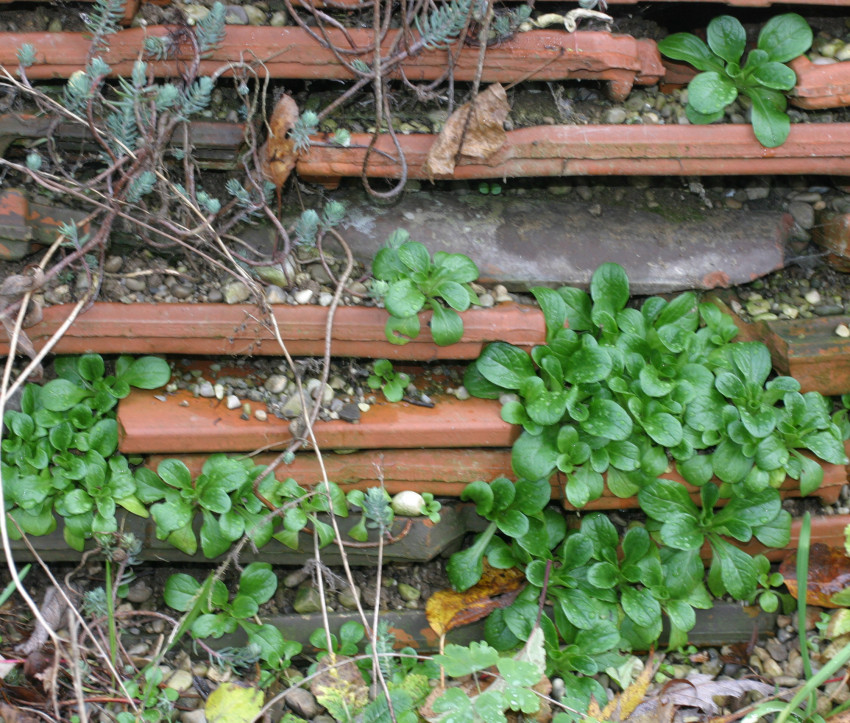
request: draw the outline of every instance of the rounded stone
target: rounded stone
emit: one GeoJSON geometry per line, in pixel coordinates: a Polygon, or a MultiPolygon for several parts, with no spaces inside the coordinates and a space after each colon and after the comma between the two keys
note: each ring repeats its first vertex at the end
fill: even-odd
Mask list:
{"type": "Polygon", "coordinates": [[[804,230],[809,230],[814,226],[815,220],[815,212],[812,206],[808,203],[800,201],[795,201],[790,203],[788,209],[797,224],[804,230]]]}
{"type": "Polygon", "coordinates": [[[226,405],[227,409],[231,410],[235,409],[240,408],[242,403],[240,399],[235,395],[231,394],[226,397],[226,405]]]}
{"type": "Polygon", "coordinates": [[[229,304],[237,304],[246,301],[250,296],[250,290],[247,285],[240,281],[234,281],[224,286],[222,290],[224,300],[229,304]]]}
{"type": "Polygon", "coordinates": [[[289,381],[285,375],[275,374],[268,377],[264,383],[264,386],[269,393],[276,394],[283,393],[287,388],[289,381]]]}
{"type": "Polygon", "coordinates": [[[621,107],[614,107],[606,111],[604,118],[604,122],[607,124],[620,124],[624,123],[627,117],[627,114],[625,109],[621,107]]]}
{"type": "Polygon", "coordinates": [[[267,303],[272,304],[287,304],[288,300],[286,292],[279,286],[271,285],[266,290],[265,295],[267,303]]]}
{"type": "Polygon", "coordinates": [[[124,283],[126,288],[130,291],[137,292],[141,292],[147,290],[147,282],[144,276],[139,276],[137,277],[132,277],[126,278],[124,283]]]}
{"type": "Polygon", "coordinates": [[[104,270],[108,273],[117,273],[121,268],[123,264],[123,257],[119,256],[111,256],[107,258],[104,264],[104,270]]]}
{"type": "Polygon", "coordinates": [[[308,304],[312,300],[314,293],[311,289],[300,289],[293,294],[293,298],[297,304],[308,304]]]}

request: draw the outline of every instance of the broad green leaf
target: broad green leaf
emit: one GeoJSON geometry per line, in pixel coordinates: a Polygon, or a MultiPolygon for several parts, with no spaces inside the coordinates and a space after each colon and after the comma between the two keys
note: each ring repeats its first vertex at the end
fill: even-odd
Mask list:
{"type": "Polygon", "coordinates": [[[557,291],[565,303],[567,320],[570,329],[577,331],[585,331],[593,329],[593,324],[591,316],[591,300],[587,293],[579,289],[572,287],[561,287],[557,291]]]}
{"type": "Polygon", "coordinates": [[[847,464],[847,457],[845,453],[843,443],[838,440],[836,436],[829,431],[822,431],[809,434],[804,438],[805,446],[821,459],[834,464],[847,464]]]}
{"type": "Polygon", "coordinates": [[[476,363],[479,372],[490,382],[506,389],[518,389],[526,379],[535,375],[533,363],[526,352],[519,348],[503,342],[497,342],[487,345],[476,363]]]}
{"type": "Polygon", "coordinates": [[[514,444],[511,452],[512,467],[517,476],[529,479],[547,479],[555,469],[559,454],[556,443],[556,432],[555,428],[548,428],[539,435],[532,435],[527,432],[523,432],[514,444]]]}
{"type": "Polygon", "coordinates": [[[785,111],[786,105],[785,95],[778,91],[761,87],[750,87],[744,92],[752,100],[751,119],[756,138],[762,145],[768,148],[778,147],[784,143],[790,133],[790,119],[785,111]]]}
{"type": "Polygon", "coordinates": [[[704,541],[704,535],[696,518],[682,515],[668,518],[663,524],[660,531],[662,542],[672,548],[683,550],[700,549],[704,541]]]}
{"type": "Polygon", "coordinates": [[[112,419],[102,419],[93,426],[89,433],[89,445],[90,449],[96,451],[105,458],[109,457],[116,451],[118,444],[118,426],[116,420],[112,419]]]}
{"type": "Polygon", "coordinates": [[[768,88],[787,91],[793,89],[797,81],[796,73],[787,66],[781,63],[771,61],[757,68],[753,73],[752,77],[757,80],[760,84],[768,88]]]}
{"type": "Polygon", "coordinates": [[[440,270],[441,274],[461,284],[473,282],[479,277],[479,270],[477,266],[470,258],[463,254],[457,253],[451,253],[443,255],[435,254],[435,264],[440,270]]]}
{"type": "Polygon", "coordinates": [[[626,411],[618,404],[612,400],[595,397],[591,401],[589,407],[590,415],[581,424],[582,429],[592,435],[620,441],[628,439],[632,431],[632,420],[626,411]]]}
{"type": "Polygon", "coordinates": [[[373,260],[372,267],[372,272],[375,278],[385,281],[391,282],[397,280],[407,273],[407,268],[401,261],[399,257],[397,248],[391,248],[383,247],[377,252],[373,260]]]}
{"type": "Polygon", "coordinates": [[[464,373],[463,384],[467,391],[473,396],[478,398],[493,399],[497,399],[505,392],[505,388],[493,383],[482,375],[477,367],[477,363],[474,362],[468,365],[464,373]]]}
{"type": "Polygon", "coordinates": [[[545,287],[533,287],[530,290],[540,306],[543,313],[547,332],[547,341],[551,341],[551,339],[558,330],[564,327],[567,319],[567,307],[563,297],[555,290],[545,287]]]}
{"type": "Polygon", "coordinates": [[[714,114],[722,111],[737,98],[738,90],[734,83],[725,75],[715,71],[707,71],[699,74],[691,80],[688,86],[688,104],[700,114],[714,114]]]}
{"type": "Polygon", "coordinates": [[[758,40],[758,48],[767,51],[771,60],[783,63],[799,56],[806,52],[812,44],[813,36],[812,31],[805,19],[794,12],[775,16],[769,20],[761,30],[758,40]]]}
{"type": "Polygon", "coordinates": [[[644,430],[654,441],[663,446],[668,447],[673,447],[677,445],[682,441],[683,435],[683,430],[681,425],[677,419],[671,415],[665,412],[657,412],[643,417],[642,421],[644,430]]]}
{"type": "Polygon", "coordinates": [[[119,381],[138,388],[147,389],[156,389],[167,384],[171,376],[171,371],[167,362],[159,357],[145,356],[132,361],[126,369],[118,375],[119,381]]]}
{"type": "Polygon", "coordinates": [[[435,343],[440,346],[447,346],[459,342],[463,335],[463,323],[461,318],[454,309],[445,308],[435,302],[430,304],[433,313],[430,323],[430,330],[435,343]]]}
{"type": "Polygon", "coordinates": [[[426,299],[425,295],[420,291],[413,281],[408,278],[404,278],[391,284],[384,301],[387,310],[393,317],[404,318],[417,314],[424,306],[426,299]]]}
{"type": "Polygon", "coordinates": [[[736,599],[749,599],[756,587],[757,572],[754,561],[749,555],[725,540],[712,535],[710,539],[715,558],[720,566],[720,577],[724,587],[736,599]]]}
{"type": "Polygon", "coordinates": [[[429,270],[431,263],[430,255],[426,247],[421,243],[414,241],[410,241],[398,247],[397,251],[398,259],[411,271],[425,273],[429,270]]]}
{"type": "Polygon", "coordinates": [[[165,459],[157,466],[157,472],[164,482],[168,485],[179,490],[187,490],[191,488],[192,484],[191,472],[182,461],[175,459],[165,459]]]}
{"type": "Polygon", "coordinates": [[[649,589],[627,586],[621,590],[621,602],[624,612],[638,625],[642,627],[652,627],[660,623],[661,613],[661,607],[659,602],[653,595],[649,589]]]}
{"type": "Polygon", "coordinates": [[[734,17],[727,15],[723,15],[712,19],[707,28],[707,37],[708,45],[714,53],[730,63],[738,63],[743,55],[746,43],[746,33],[740,22],[734,17]]]}
{"type": "Polygon", "coordinates": [[[466,288],[455,281],[451,280],[444,280],[436,289],[435,294],[443,298],[449,306],[458,311],[464,311],[468,309],[470,305],[470,298],[466,288]]]}
{"type": "Polygon", "coordinates": [[[724,439],[717,446],[711,456],[714,473],[721,481],[731,483],[738,482],[744,479],[753,465],[753,459],[744,455],[739,446],[730,440],[724,439]]]}
{"type": "Polygon", "coordinates": [[[660,478],[653,481],[638,492],[638,499],[641,509],[652,518],[662,522],[666,521],[675,516],[686,516],[695,520],[699,518],[699,511],[684,487],[675,481],[660,478]]]}
{"type": "Polygon", "coordinates": [[[166,582],[163,595],[166,603],[172,608],[181,612],[186,612],[191,608],[197,595],[201,588],[201,584],[196,579],[185,573],[177,573],[170,576],[166,582]]]}
{"type": "Polygon", "coordinates": [[[629,283],[625,270],[618,263],[602,263],[593,274],[590,285],[590,294],[594,303],[603,302],[612,309],[618,311],[626,306],[629,298],[629,283]]]}
{"type": "Polygon", "coordinates": [[[414,314],[407,317],[400,318],[392,315],[388,318],[385,327],[385,336],[390,343],[401,345],[407,344],[411,340],[417,337],[420,331],[420,321],[418,315],[414,314]]]}
{"type": "Polygon", "coordinates": [[[567,481],[566,496],[571,505],[579,509],[583,507],[589,502],[598,499],[604,491],[604,483],[602,475],[592,470],[586,463],[575,470],[567,481]]]}
{"type": "Polygon", "coordinates": [[[41,396],[41,402],[47,410],[57,412],[67,411],[73,407],[90,394],[86,390],[67,380],[60,378],[49,381],[43,386],[41,396]]]}
{"type": "Polygon", "coordinates": [[[466,501],[472,500],[476,505],[476,512],[482,516],[487,517],[493,508],[494,496],[492,486],[483,481],[479,480],[471,483],[466,486],[461,493],[461,500],[466,501]]]}
{"type": "Polygon", "coordinates": [[[704,71],[710,71],[723,72],[725,68],[721,60],[714,55],[706,43],[691,33],[676,33],[658,41],[658,49],[662,54],[676,60],[682,60],[689,63],[699,70],[704,71]]]}
{"type": "Polygon", "coordinates": [[[77,358],[76,369],[80,377],[86,381],[93,382],[100,379],[104,376],[105,368],[103,358],[98,354],[85,354],[77,358]]]}
{"type": "Polygon", "coordinates": [[[259,607],[256,601],[251,597],[240,592],[234,598],[231,604],[231,614],[236,618],[249,618],[257,614],[259,607]]]}

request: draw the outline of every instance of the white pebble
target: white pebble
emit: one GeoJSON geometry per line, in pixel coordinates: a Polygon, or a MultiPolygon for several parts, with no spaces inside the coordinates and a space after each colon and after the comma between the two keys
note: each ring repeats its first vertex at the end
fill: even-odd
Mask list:
{"type": "Polygon", "coordinates": [[[370,405],[364,402],[361,402],[357,405],[361,412],[365,413],[369,411],[370,409],[370,405]]]}
{"type": "Polygon", "coordinates": [[[817,290],[813,289],[805,293],[804,297],[807,302],[812,305],[816,305],[821,303],[822,298],[820,294],[817,290]]]}
{"type": "Polygon", "coordinates": [[[454,393],[457,399],[462,401],[471,398],[469,393],[464,386],[461,386],[456,389],[454,393]]]}
{"type": "Polygon", "coordinates": [[[227,396],[226,403],[227,409],[231,410],[236,409],[241,407],[241,400],[235,395],[232,394],[227,396]]]}
{"type": "Polygon", "coordinates": [[[319,296],[319,305],[325,307],[330,306],[333,299],[333,294],[326,292],[322,292],[319,296]]]}
{"type": "Polygon", "coordinates": [[[267,421],[268,417],[267,412],[261,409],[257,409],[254,414],[255,418],[259,421],[263,422],[267,421]]]}
{"type": "Polygon", "coordinates": [[[222,400],[225,395],[225,389],[223,385],[217,382],[214,386],[214,390],[215,396],[218,400],[222,400]]]}
{"type": "Polygon", "coordinates": [[[296,291],[293,295],[294,299],[297,304],[306,304],[310,302],[313,296],[313,291],[310,289],[303,289],[296,291]]]}
{"type": "Polygon", "coordinates": [[[840,324],[836,327],[834,332],[836,336],[843,338],[850,338],[850,328],[844,324],[840,324]]]}

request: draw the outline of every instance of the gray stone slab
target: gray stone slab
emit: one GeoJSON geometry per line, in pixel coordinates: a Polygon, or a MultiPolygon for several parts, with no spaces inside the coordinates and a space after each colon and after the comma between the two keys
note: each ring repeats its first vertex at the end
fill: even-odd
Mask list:
{"type": "Polygon", "coordinates": [[[341,231],[359,259],[368,263],[393,230],[402,226],[432,251],[464,252],[478,264],[483,282],[499,282],[515,290],[537,285],[587,286],[593,271],[603,262],[618,262],[627,269],[634,294],[645,294],[729,286],[747,282],[783,266],[783,246],[790,224],[790,216],[779,212],[718,209],[706,209],[679,191],[659,194],[658,205],[650,209],[644,194],[631,189],[617,202],[582,201],[575,196],[555,197],[543,191],[528,191],[525,195],[431,192],[408,193],[393,205],[379,205],[358,191],[337,192],[331,197],[345,201],[348,211],[341,231]]]}

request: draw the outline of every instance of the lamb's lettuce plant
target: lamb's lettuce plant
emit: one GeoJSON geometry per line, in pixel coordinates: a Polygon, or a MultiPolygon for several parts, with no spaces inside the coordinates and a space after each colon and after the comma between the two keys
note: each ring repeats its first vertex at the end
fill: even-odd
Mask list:
{"type": "Polygon", "coordinates": [[[625,271],[617,264],[604,264],[593,274],[589,294],[576,288],[532,289],[546,317],[547,344],[535,347],[531,354],[504,342],[489,344],[465,374],[465,385],[472,395],[494,399],[510,391],[517,398],[502,405],[502,419],[524,428],[512,451],[512,467],[519,479],[547,479],[556,469],[565,475],[567,501],[580,508],[603,493],[603,473],[611,493],[624,498],[635,494],[674,465],[686,480],[700,487],[716,475],[722,481],[721,496],[744,495],[780,485],[787,475],[798,480],[805,495],[818,488],[823,472],[815,457],[836,464],[846,463],[841,431],[831,418],[824,398],[816,393],[801,394],[799,383],[786,376],[768,380],[771,367],[768,350],[759,342],[730,343],[737,332],[733,322],[710,303],[700,303],[691,291],[668,301],[658,297],[647,298],[639,308],[628,307],[629,287],[625,271]]]}
{"type": "Polygon", "coordinates": [[[164,590],[164,598],[167,605],[181,612],[189,612],[193,618],[189,629],[194,638],[219,638],[240,628],[246,633],[249,644],[257,645],[265,667],[275,670],[283,670],[289,665],[292,658],[301,652],[302,644],[284,638],[280,630],[272,624],[255,622],[260,606],[269,601],[276,591],[278,580],[269,563],[253,562],[242,570],[235,595],[231,598],[228,588],[222,580],[215,579],[209,589],[209,594],[204,594],[207,583],[203,585],[190,575],[180,572],[169,577],[164,590]]]}
{"type": "Polygon", "coordinates": [[[269,519],[268,511],[253,492],[254,481],[265,467],[255,465],[252,460],[240,460],[215,453],[205,461],[200,475],[194,478],[186,465],[178,459],[164,459],[155,471],[143,467],[136,471],[138,495],[142,502],[152,505],[150,511],[156,525],[157,539],[163,539],[189,555],[197,551],[199,537],[203,554],[211,559],[225,553],[234,542],[246,534],[257,547],[262,547],[273,538],[294,549],[299,549],[299,533],[311,523],[322,547],[334,540],[333,528],[318,518],[319,513],[332,511],[343,518],[348,515],[345,495],[335,483],[329,483],[327,495],[320,486],[312,494],[290,478],[281,483],[269,476],[262,481],[259,491],[274,506],[285,510],[278,523],[269,519]],[[195,521],[199,511],[202,518],[199,535],[195,531],[195,521]]]}
{"type": "Polygon", "coordinates": [[[388,239],[385,246],[377,252],[373,262],[372,272],[381,291],[386,309],[390,314],[385,331],[387,339],[392,343],[403,345],[418,335],[420,330],[419,312],[426,308],[432,311],[430,326],[432,336],[436,344],[444,346],[458,342],[463,335],[463,322],[458,313],[467,310],[470,305],[478,302],[478,297],[469,285],[478,278],[479,271],[475,263],[463,254],[438,252],[431,256],[423,244],[409,240],[409,233],[399,228],[388,239]]]}
{"type": "MultiPolygon", "coordinates": [[[[103,358],[95,353],[77,357],[58,357],[53,364],[57,377],[42,386],[29,384],[23,389],[20,412],[9,410],[3,417],[7,432],[2,443],[2,471],[7,512],[27,534],[45,535],[56,528],[55,511],[65,519],[64,536],[70,547],[81,551],[86,539],[97,534],[117,531],[116,504],[144,518],[148,513],[136,495],[136,485],[126,457],[117,453],[118,429],[114,409],[119,399],[128,395],[131,387],[154,389],[166,384],[172,375],[167,361],[156,357],[118,357],[114,374],[107,375],[103,358]]],[[[17,535],[14,524],[9,533],[17,535]]]]}
{"type": "Polygon", "coordinates": [[[751,100],[751,121],[756,137],[763,146],[776,147],[785,142],[790,131],[790,119],[785,111],[787,103],[785,93],[793,89],[797,81],[795,72],[784,64],[808,51],[813,39],[812,31],[805,19],[793,12],[771,18],[760,31],[756,48],[752,49],[743,63],[742,59],[746,46],[746,32],[740,22],[732,16],[719,16],[710,22],[707,29],[707,43],[690,33],[676,33],[658,42],[659,51],[670,58],[686,61],[701,71],[688,85],[687,116],[692,123],[711,123],[723,117],[725,109],[742,93],[751,100]]]}

